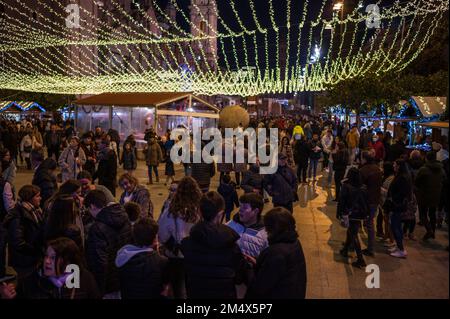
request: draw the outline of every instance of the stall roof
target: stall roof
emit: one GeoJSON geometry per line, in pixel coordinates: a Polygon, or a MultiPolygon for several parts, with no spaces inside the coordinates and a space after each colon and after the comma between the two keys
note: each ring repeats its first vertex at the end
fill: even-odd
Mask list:
{"type": "Polygon", "coordinates": [[[73,104],[84,105],[100,105],[123,106],[152,106],[157,107],[191,97],[195,100],[205,105],[216,112],[219,112],[219,109],[189,92],[157,92],[153,93],[105,93],[76,100],[73,104]]]}
{"type": "Polygon", "coordinates": [[[446,106],[446,97],[431,97],[413,96],[412,98],[416,103],[420,110],[420,111],[424,117],[430,117],[434,115],[439,115],[445,112],[446,106]]]}
{"type": "Polygon", "coordinates": [[[416,125],[424,126],[432,128],[444,128],[448,129],[449,127],[449,122],[443,121],[435,121],[433,122],[425,122],[419,123],[416,125]]]}
{"type": "Polygon", "coordinates": [[[36,102],[24,101],[0,101],[0,112],[5,111],[10,108],[13,107],[13,111],[18,112],[29,111],[34,108],[38,108],[40,111],[45,112],[46,110],[36,102]]]}

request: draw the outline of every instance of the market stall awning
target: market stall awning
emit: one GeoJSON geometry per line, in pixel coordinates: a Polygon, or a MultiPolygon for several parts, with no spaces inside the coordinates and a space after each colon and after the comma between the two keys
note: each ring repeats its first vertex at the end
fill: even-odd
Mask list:
{"type": "Polygon", "coordinates": [[[189,92],[157,92],[153,93],[105,93],[76,100],[73,104],[84,105],[93,105],[116,106],[148,106],[159,107],[163,105],[179,101],[190,97],[195,100],[203,104],[207,107],[215,112],[219,112],[219,109],[212,105],[189,92]]]}
{"type": "Polygon", "coordinates": [[[435,121],[431,122],[427,122],[417,123],[417,125],[433,128],[449,129],[449,122],[443,121],[435,121]]]}
{"type": "Polygon", "coordinates": [[[445,112],[446,106],[446,97],[432,97],[412,96],[413,99],[417,105],[421,112],[424,117],[430,117],[434,115],[439,115],[445,112]]]}

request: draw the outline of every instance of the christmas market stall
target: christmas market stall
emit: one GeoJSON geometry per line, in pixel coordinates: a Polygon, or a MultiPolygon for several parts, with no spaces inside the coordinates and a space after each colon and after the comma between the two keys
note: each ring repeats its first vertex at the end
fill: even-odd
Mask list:
{"type": "Polygon", "coordinates": [[[19,120],[25,117],[30,117],[28,116],[36,117],[40,117],[47,111],[43,107],[36,102],[24,101],[0,101],[0,114],[4,117],[10,119],[19,120]]]}
{"type": "Polygon", "coordinates": [[[133,134],[138,142],[143,140],[145,130],[152,126],[159,135],[164,134],[167,129],[172,129],[182,125],[190,129],[198,127],[216,127],[219,116],[219,109],[200,98],[188,92],[177,93],[171,92],[160,92],[156,93],[105,93],[76,100],[75,107],[76,129],[81,132],[92,130],[99,126],[106,130],[110,128],[116,129],[119,133],[121,140],[125,139],[128,135],[133,134]]]}

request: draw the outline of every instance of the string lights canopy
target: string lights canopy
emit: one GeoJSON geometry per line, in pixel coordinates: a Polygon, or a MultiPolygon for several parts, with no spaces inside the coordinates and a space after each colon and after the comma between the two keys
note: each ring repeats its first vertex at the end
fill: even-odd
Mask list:
{"type": "Polygon", "coordinates": [[[183,0],[143,0],[77,1],[43,0],[32,2],[21,0],[0,0],[0,89],[16,89],[39,92],[74,94],[93,94],[105,92],[127,92],[190,91],[203,95],[219,94],[249,96],[267,93],[285,93],[307,91],[318,91],[347,79],[370,74],[381,75],[387,72],[399,72],[411,63],[425,47],[438,26],[446,17],[449,0],[424,0],[394,1],[387,5],[380,0],[375,4],[364,6],[363,1],[349,9],[346,2],[333,0],[238,0],[190,0],[189,7],[183,0]]]}

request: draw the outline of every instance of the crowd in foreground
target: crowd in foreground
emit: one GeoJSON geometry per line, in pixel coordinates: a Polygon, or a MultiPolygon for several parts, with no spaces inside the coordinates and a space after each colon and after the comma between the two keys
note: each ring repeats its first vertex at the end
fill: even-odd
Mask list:
{"type": "Polygon", "coordinates": [[[280,132],[279,161],[277,173],[269,175],[259,175],[259,163],[183,164],[185,177],[176,182],[174,164],[168,155],[177,141],[170,140],[170,131],[164,136],[158,136],[150,128],[145,134],[146,146],[143,150],[148,171],[148,184],[159,183],[158,167],[163,163],[169,194],[156,221],[149,188],[140,184],[136,174],[138,151],[133,136],[127,137],[121,150],[117,131],[104,132],[100,127],[79,137],[68,122],[64,129],[52,122],[44,133],[46,142],[10,151],[9,130],[18,123],[1,123],[9,129],[2,132],[3,147],[0,152],[2,178],[0,185],[3,195],[0,202],[0,249],[0,272],[6,258],[17,274],[17,284],[5,284],[0,288],[1,298],[235,298],[244,291],[246,298],[304,298],[306,290],[306,263],[296,230],[293,214],[299,184],[315,184],[322,169],[325,188],[335,184],[335,199],[338,203],[336,216],[347,229],[347,236],[341,253],[345,259],[353,249],[358,257],[352,266],[363,268],[366,264],[364,257],[375,258],[376,237],[380,238],[392,257],[407,258],[405,241],[416,239],[414,233],[417,215],[426,232],[422,240],[432,240],[448,214],[448,158],[447,145],[435,145],[435,149],[425,154],[418,151],[408,152],[402,139],[392,140],[388,134],[367,129],[360,132],[356,126],[336,125],[330,121],[298,119],[267,118],[251,125],[261,128],[278,127],[280,132]],[[24,159],[29,150],[30,166],[25,159],[26,168],[34,169],[32,184],[23,186],[17,193],[14,187],[15,170],[21,153],[24,159]],[[74,263],[81,268],[81,282],[79,290],[65,287],[66,266],[74,263]],[[363,226],[368,233],[367,248],[362,250],[358,235],[363,226]],[[211,180],[216,173],[221,173],[218,190],[210,190],[211,180]],[[117,178],[118,165],[123,165],[125,173],[117,178]],[[270,199],[274,208],[262,214],[270,199]],[[116,201],[117,185],[123,191],[116,201]]]}

